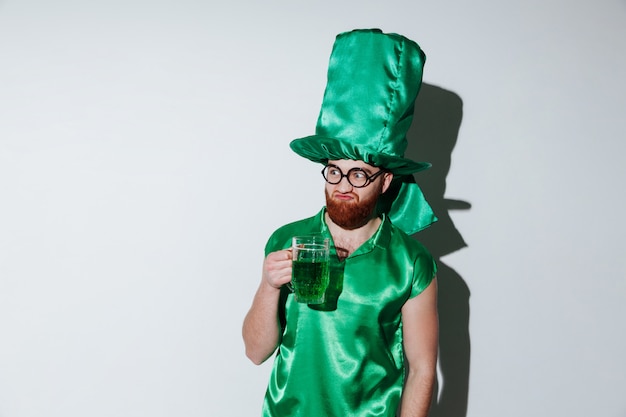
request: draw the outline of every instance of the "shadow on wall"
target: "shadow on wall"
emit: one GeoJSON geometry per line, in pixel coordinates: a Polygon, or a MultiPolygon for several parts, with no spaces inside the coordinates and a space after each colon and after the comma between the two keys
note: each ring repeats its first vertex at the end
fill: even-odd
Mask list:
{"type": "Polygon", "coordinates": [[[441,257],[457,251],[467,246],[459,232],[455,227],[449,215],[449,210],[468,210],[471,206],[468,202],[445,199],[446,178],[450,168],[451,154],[456,143],[462,118],[462,99],[454,93],[432,85],[423,84],[415,104],[415,110],[413,124],[407,135],[409,145],[405,153],[406,157],[413,160],[430,162],[433,166],[428,170],[415,174],[415,178],[439,220],[435,224],[413,236],[429,249],[437,261],[438,269],[440,337],[439,368],[441,376],[438,389],[438,397],[434,399],[429,417],[465,417],[467,412],[470,362],[469,311],[469,289],[462,277],[454,270],[441,261],[441,257]]]}

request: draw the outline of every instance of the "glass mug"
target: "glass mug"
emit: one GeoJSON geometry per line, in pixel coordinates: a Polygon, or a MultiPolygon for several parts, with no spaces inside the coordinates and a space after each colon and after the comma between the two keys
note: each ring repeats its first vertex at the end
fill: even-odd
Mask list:
{"type": "Polygon", "coordinates": [[[294,293],[295,299],[298,303],[317,304],[322,304],[325,300],[325,293],[329,283],[329,239],[321,236],[296,236],[292,238],[292,279],[290,287],[294,293]]]}

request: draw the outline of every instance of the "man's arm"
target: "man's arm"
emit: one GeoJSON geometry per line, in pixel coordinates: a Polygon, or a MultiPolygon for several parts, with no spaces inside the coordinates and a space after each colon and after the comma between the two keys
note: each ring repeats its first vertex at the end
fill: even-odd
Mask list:
{"type": "Polygon", "coordinates": [[[272,355],[278,345],[280,338],[280,327],[278,315],[278,306],[280,294],[280,287],[291,280],[292,256],[290,250],[282,250],[268,254],[264,261],[262,279],[253,300],[252,305],[244,320],[242,332],[247,356],[253,363],[259,365],[272,355]]]}
{"type": "Polygon", "coordinates": [[[408,373],[403,392],[401,406],[401,417],[427,417],[429,409],[436,375],[436,369],[438,346],[437,282],[435,278],[431,283],[422,293],[406,302],[402,309],[404,349],[408,367],[408,373]]]}

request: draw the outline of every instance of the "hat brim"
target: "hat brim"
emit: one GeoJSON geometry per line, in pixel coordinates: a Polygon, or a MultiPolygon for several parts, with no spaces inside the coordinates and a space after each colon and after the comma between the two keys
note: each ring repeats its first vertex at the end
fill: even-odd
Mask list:
{"type": "Polygon", "coordinates": [[[365,147],[348,143],[339,139],[315,135],[305,137],[293,140],[290,144],[291,149],[299,155],[314,162],[325,164],[330,160],[337,160],[346,159],[363,161],[371,165],[386,169],[397,175],[406,175],[415,173],[430,168],[431,164],[426,162],[417,162],[401,157],[381,153],[373,152],[365,147]]]}

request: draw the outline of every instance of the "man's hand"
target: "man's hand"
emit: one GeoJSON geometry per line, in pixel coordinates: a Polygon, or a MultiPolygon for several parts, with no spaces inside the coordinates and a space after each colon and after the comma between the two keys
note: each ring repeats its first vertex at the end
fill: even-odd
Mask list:
{"type": "Polygon", "coordinates": [[[292,252],[290,248],[286,250],[282,250],[270,253],[265,259],[263,265],[263,281],[272,287],[277,289],[291,281],[292,267],[292,252]]]}

